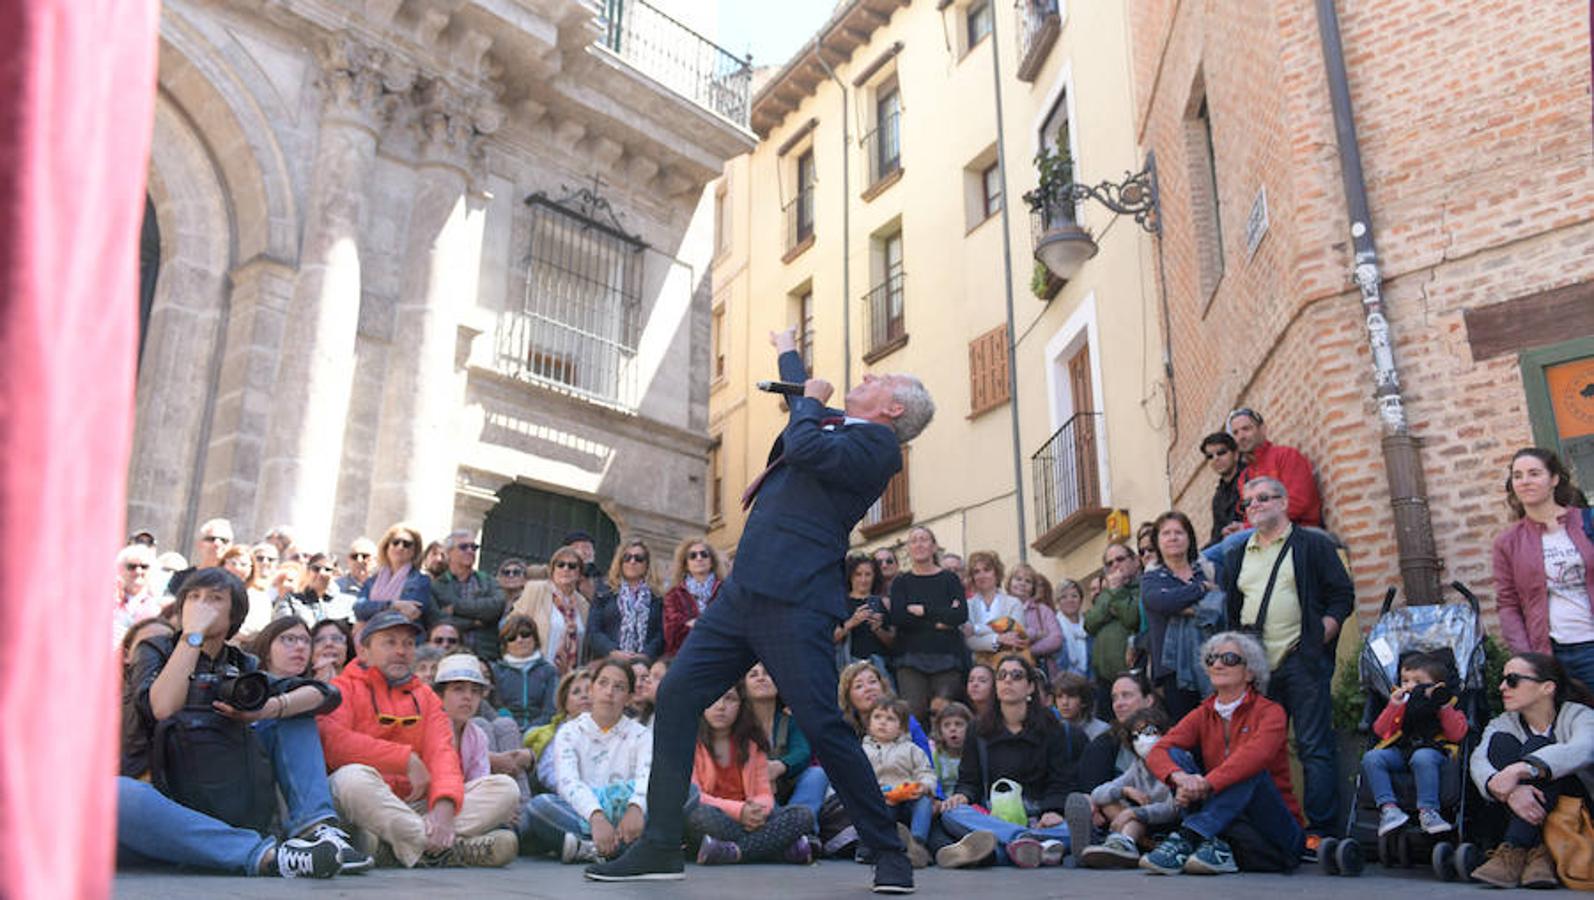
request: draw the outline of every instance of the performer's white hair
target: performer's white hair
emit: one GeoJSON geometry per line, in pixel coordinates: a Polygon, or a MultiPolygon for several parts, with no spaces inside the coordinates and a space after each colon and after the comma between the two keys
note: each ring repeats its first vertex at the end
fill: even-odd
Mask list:
{"type": "Polygon", "coordinates": [[[915,376],[897,373],[894,377],[896,385],[892,398],[903,405],[903,412],[893,421],[893,427],[900,442],[907,443],[919,435],[931,421],[935,412],[935,404],[922,382],[915,376]]]}

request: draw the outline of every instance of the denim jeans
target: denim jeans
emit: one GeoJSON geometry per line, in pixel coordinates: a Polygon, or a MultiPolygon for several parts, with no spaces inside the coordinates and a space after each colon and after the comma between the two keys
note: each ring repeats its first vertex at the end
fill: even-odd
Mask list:
{"type": "Polygon", "coordinates": [[[1442,751],[1429,746],[1412,750],[1409,760],[1402,751],[1393,747],[1367,751],[1362,760],[1362,771],[1375,802],[1380,806],[1398,802],[1392,781],[1392,774],[1408,771],[1412,774],[1418,808],[1436,810],[1440,808],[1441,777],[1446,756],[1442,751]]]}
{"type": "MultiPolygon", "coordinates": [[[[1181,825],[1209,839],[1219,837],[1238,819],[1244,818],[1263,836],[1271,841],[1288,857],[1297,857],[1304,847],[1304,832],[1286,804],[1269,771],[1265,769],[1210,796],[1196,808],[1185,812],[1181,825]]],[[[1186,772],[1201,775],[1202,770],[1190,752],[1182,748],[1169,748],[1169,755],[1173,762],[1186,772]]]]}
{"type": "Polygon", "coordinates": [[[277,786],[286,804],[286,818],[281,824],[283,833],[290,836],[297,835],[315,824],[336,818],[319,731],[313,715],[286,719],[264,719],[253,724],[255,733],[271,757],[277,786]]]}
{"type": "Polygon", "coordinates": [[[1304,782],[1303,807],[1309,832],[1320,835],[1337,834],[1335,818],[1338,792],[1337,739],[1332,727],[1332,704],[1330,690],[1334,661],[1327,650],[1318,656],[1309,657],[1297,650],[1290,653],[1272,673],[1268,689],[1268,697],[1283,706],[1294,729],[1296,753],[1301,765],[1304,782]]]}
{"type": "Polygon", "coordinates": [[[118,862],[124,864],[158,862],[247,875],[259,874],[260,861],[277,843],[274,837],[262,835],[249,829],[238,828],[182,805],[162,794],[151,784],[122,776],[117,776],[117,840],[118,862]]]}
{"type": "Polygon", "coordinates": [[[822,766],[815,764],[808,767],[796,778],[791,795],[788,800],[787,805],[809,808],[817,820],[822,805],[829,788],[829,780],[822,766]]]}
{"type": "Polygon", "coordinates": [[[523,809],[520,825],[521,829],[523,850],[550,851],[557,852],[562,848],[565,834],[572,834],[582,839],[591,839],[591,827],[589,821],[578,814],[569,803],[555,793],[533,796],[523,809]]]}
{"type": "Polygon", "coordinates": [[[908,825],[912,836],[921,843],[927,844],[933,819],[933,799],[929,796],[923,796],[915,800],[890,807],[899,823],[908,825]]]}
{"type": "Polygon", "coordinates": [[[1586,685],[1594,685],[1594,641],[1568,645],[1552,642],[1553,657],[1560,661],[1570,676],[1581,681],[1586,685]]]}
{"type": "Polygon", "coordinates": [[[941,821],[948,834],[956,840],[971,832],[982,831],[993,833],[997,840],[995,853],[998,865],[1009,865],[1011,861],[1006,852],[1006,844],[1021,836],[1029,836],[1041,841],[1052,839],[1068,842],[1069,836],[1066,824],[1045,828],[1020,826],[980,811],[968,805],[964,805],[943,812],[941,821]]]}

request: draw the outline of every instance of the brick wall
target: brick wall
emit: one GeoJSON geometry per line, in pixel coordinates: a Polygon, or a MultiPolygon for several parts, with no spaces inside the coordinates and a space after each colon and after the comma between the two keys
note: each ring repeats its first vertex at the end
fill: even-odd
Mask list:
{"type": "MultiPolygon", "coordinates": [[[[1212,480],[1193,444],[1240,402],[1262,410],[1274,440],[1301,448],[1315,463],[1331,527],[1349,542],[1361,608],[1368,614],[1399,575],[1361,305],[1351,283],[1348,227],[1314,4],[1309,0],[1182,2],[1135,0],[1130,17],[1140,139],[1159,158],[1165,229],[1163,236],[1179,424],[1170,452],[1175,505],[1205,521],[1212,480]],[[1215,291],[1202,290],[1198,197],[1187,129],[1193,88],[1204,88],[1211,112],[1225,266],[1215,291]],[[1265,187],[1271,228],[1248,259],[1243,229],[1253,198],[1265,187]]],[[[1521,378],[1514,354],[1474,363],[1462,311],[1594,278],[1594,136],[1590,132],[1589,20],[1586,4],[1516,0],[1459,4],[1417,0],[1339,0],[1341,25],[1390,322],[1412,432],[1424,442],[1421,450],[1443,580],[1462,579],[1489,597],[1489,541],[1508,521],[1501,491],[1508,457],[1532,440],[1521,378]]]]}

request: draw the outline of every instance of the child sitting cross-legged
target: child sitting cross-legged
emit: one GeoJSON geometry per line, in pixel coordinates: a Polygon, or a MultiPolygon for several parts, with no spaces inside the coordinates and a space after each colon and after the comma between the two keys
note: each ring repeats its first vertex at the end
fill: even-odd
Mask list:
{"type": "Polygon", "coordinates": [[[764,731],[744,696],[744,682],[739,682],[702,713],[694,760],[693,783],[699,790],[698,802],[689,805],[686,821],[687,837],[698,845],[698,865],[732,864],[747,861],[783,860],[803,866],[814,862],[819,848],[813,811],[803,806],[776,806],[769,775],[768,746],[764,731]]]}
{"type": "Polygon", "coordinates": [[[908,733],[909,708],[906,702],[883,694],[870,709],[867,734],[862,740],[862,746],[888,803],[899,823],[899,831],[908,831],[903,836],[910,860],[916,868],[926,867],[931,859],[927,848],[934,809],[934,800],[938,782],[929,757],[911,739],[908,733]]]}
{"type": "Polygon", "coordinates": [[[1427,834],[1442,834],[1454,828],[1439,812],[1442,770],[1445,760],[1455,754],[1469,727],[1464,714],[1457,708],[1454,688],[1447,681],[1449,667],[1444,660],[1429,654],[1410,653],[1400,661],[1400,683],[1372,728],[1381,741],[1362,758],[1362,771],[1380,811],[1379,836],[1385,835],[1407,824],[1410,815],[1399,807],[1391,779],[1394,773],[1410,771],[1414,783],[1419,826],[1427,834]]]}
{"type": "Polygon", "coordinates": [[[1106,827],[1109,832],[1101,843],[1086,847],[1080,854],[1080,865],[1091,868],[1134,868],[1139,864],[1140,848],[1153,828],[1178,822],[1178,810],[1169,787],[1155,778],[1146,767],[1144,759],[1167,729],[1167,716],[1155,706],[1138,710],[1113,727],[1121,744],[1133,753],[1134,761],[1122,775],[1095,788],[1089,796],[1093,824],[1106,827]]]}
{"type": "Polygon", "coordinates": [[[965,742],[970,727],[973,721],[973,713],[962,703],[953,701],[946,704],[934,715],[932,728],[933,736],[931,763],[943,796],[955,790],[965,742]]]}

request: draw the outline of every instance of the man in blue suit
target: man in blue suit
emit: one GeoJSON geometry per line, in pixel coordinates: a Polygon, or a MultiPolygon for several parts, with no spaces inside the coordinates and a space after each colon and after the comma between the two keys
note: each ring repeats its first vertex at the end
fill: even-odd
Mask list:
{"type": "Polygon", "coordinates": [[[587,878],[603,881],[682,879],[682,809],[688,793],[699,714],[759,661],[768,670],[848,810],[862,843],[875,854],[874,891],[905,894],[913,890],[912,869],[857,735],[839,714],[832,629],[847,613],[843,566],[851,532],[902,465],[901,444],[918,435],[934,416],[934,402],[917,378],[903,375],[868,376],[846,396],[843,411],[825,409],[834,388],[823,379],[808,379],[795,345],[795,329],[771,334],[783,380],[804,384],[803,396],[789,398],[790,420],[772,449],[769,468],[750,486],[743,502],[753,505],[737,550],[734,572],[715,603],[699,618],[657,692],[647,823],[643,836],[618,859],[587,868],[587,878]]]}

